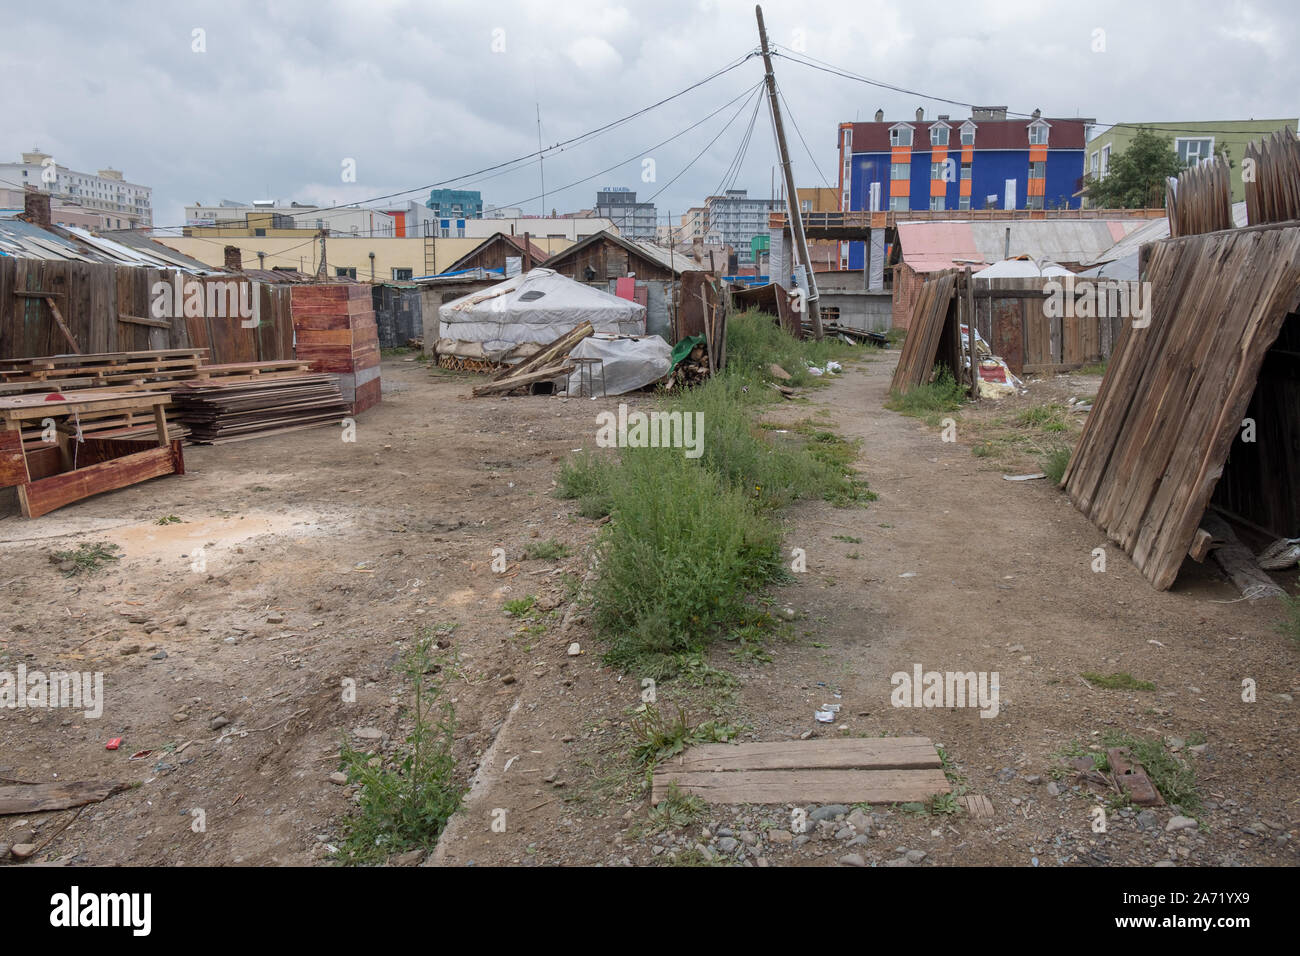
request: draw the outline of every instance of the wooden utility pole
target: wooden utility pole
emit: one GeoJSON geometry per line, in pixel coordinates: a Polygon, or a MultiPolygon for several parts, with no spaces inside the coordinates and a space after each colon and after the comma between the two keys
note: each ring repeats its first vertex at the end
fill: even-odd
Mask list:
{"type": "Polygon", "coordinates": [[[818,302],[818,293],[812,264],[809,254],[783,127],[761,6],[756,5],[756,16],[766,77],[766,84],[784,179],[788,220],[799,257],[806,270],[808,293],[805,304],[810,316],[814,337],[818,340],[824,338],[818,302]]]}

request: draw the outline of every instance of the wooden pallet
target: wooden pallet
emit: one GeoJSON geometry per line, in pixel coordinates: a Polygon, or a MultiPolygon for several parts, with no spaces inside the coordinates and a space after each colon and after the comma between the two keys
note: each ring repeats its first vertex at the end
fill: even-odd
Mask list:
{"type": "Polygon", "coordinates": [[[652,803],[658,803],[667,794],[670,784],[714,804],[748,804],[881,803],[920,802],[951,790],[934,745],[925,737],[901,738],[856,738],[696,746],[658,766],[653,776],[652,803]]]}

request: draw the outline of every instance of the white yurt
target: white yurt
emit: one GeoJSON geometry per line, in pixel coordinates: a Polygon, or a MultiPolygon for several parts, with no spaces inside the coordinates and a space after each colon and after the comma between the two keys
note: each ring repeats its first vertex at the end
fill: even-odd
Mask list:
{"type": "Polygon", "coordinates": [[[590,321],[595,332],[616,335],[645,335],[646,315],[644,306],[583,284],[545,268],[536,268],[490,287],[440,305],[437,353],[467,359],[514,363],[525,359],[547,344],[586,321],[590,321]]]}

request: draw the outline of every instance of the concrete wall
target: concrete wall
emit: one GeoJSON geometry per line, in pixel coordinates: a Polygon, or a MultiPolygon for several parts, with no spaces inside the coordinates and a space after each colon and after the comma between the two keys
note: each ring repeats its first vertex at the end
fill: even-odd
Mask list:
{"type": "Polygon", "coordinates": [[[863,290],[833,290],[819,289],[819,302],[823,319],[828,321],[827,309],[834,308],[839,310],[838,324],[863,331],[887,331],[893,326],[893,294],[886,292],[871,292],[863,290]]]}

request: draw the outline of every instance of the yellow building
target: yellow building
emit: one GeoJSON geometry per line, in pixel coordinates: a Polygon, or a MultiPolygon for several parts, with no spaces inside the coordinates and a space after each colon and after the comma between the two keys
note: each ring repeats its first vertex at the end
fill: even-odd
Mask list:
{"type": "MultiPolygon", "coordinates": [[[[344,275],[363,281],[393,281],[440,273],[486,240],[481,238],[359,238],[330,236],[325,239],[325,254],[328,276],[344,275]]],[[[224,267],[226,245],[239,247],[244,268],[290,268],[314,275],[320,262],[321,242],[318,236],[303,237],[298,229],[295,236],[186,237],[156,236],[156,240],[179,252],[217,268],[224,267]]],[[[533,237],[532,242],[550,256],[574,245],[569,239],[533,237]]]]}

